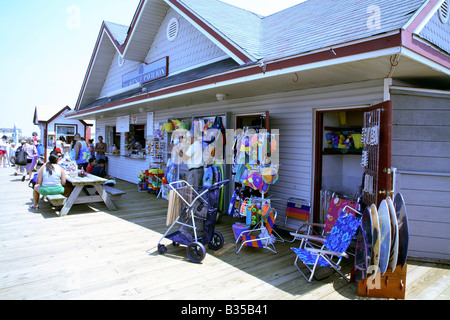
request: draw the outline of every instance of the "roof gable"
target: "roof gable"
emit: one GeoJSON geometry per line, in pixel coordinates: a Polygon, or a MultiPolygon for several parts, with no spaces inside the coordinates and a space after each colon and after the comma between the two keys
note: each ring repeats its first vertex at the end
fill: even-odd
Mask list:
{"type": "MultiPolygon", "coordinates": [[[[412,35],[418,26],[426,20],[433,8],[440,4],[444,0],[374,0],[370,1],[352,0],[345,1],[333,0],[308,0],[290,8],[266,17],[261,16],[216,0],[141,0],[131,25],[128,29],[124,26],[107,23],[103,24],[76,107],[76,111],[98,99],[114,55],[118,54],[126,59],[142,62],[151,59],[151,50],[163,22],[171,8],[184,18],[241,66],[252,64],[263,58],[265,62],[272,62],[272,69],[280,65],[277,61],[290,59],[292,64],[295,59],[306,54],[322,53],[331,51],[336,56],[335,52],[329,49],[344,48],[356,43],[362,44],[359,49],[369,51],[377,50],[373,40],[389,37],[396,35],[396,41],[390,45],[404,46],[411,50],[418,50],[428,58],[434,55],[412,40],[412,35]]],[[[333,56],[319,55],[325,60],[332,59],[333,56]]],[[[440,59],[446,63],[448,56],[440,59]]]]}
{"type": "Polygon", "coordinates": [[[434,13],[435,14],[430,15],[430,19],[423,24],[416,32],[420,37],[428,41],[448,53],[450,53],[450,40],[449,36],[450,32],[450,22],[444,23],[442,22],[439,16],[439,7],[436,7],[434,13]]]}

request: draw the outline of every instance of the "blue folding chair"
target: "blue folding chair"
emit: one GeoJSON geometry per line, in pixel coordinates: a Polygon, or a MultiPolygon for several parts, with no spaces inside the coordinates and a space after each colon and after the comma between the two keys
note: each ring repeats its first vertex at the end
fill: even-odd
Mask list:
{"type": "Polygon", "coordinates": [[[327,238],[326,239],[324,245],[319,249],[308,246],[297,248],[291,248],[296,255],[296,258],[294,264],[307,281],[310,283],[318,266],[325,267],[331,267],[341,275],[347,282],[351,282],[341,271],[340,261],[344,258],[349,258],[346,252],[360,224],[360,218],[346,212],[343,212],[339,217],[327,238]],[[303,272],[298,265],[298,259],[307,267],[311,273],[309,277],[303,272]]]}

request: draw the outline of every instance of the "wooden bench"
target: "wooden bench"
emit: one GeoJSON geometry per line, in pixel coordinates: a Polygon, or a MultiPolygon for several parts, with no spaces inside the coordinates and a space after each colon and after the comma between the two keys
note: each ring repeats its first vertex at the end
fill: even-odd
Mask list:
{"type": "Polygon", "coordinates": [[[111,196],[112,200],[118,200],[122,197],[121,196],[125,194],[125,192],[115,188],[108,186],[104,185],[103,187],[104,191],[108,193],[111,196]]]}
{"type": "Polygon", "coordinates": [[[58,195],[47,195],[46,198],[50,201],[53,206],[58,207],[63,206],[65,203],[67,199],[66,197],[60,194],[58,195]]]}

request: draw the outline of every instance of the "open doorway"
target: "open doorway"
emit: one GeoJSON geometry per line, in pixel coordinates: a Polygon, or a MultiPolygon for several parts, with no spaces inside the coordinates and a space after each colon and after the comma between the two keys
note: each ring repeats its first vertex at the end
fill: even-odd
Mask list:
{"type": "Polygon", "coordinates": [[[314,221],[318,222],[323,220],[324,209],[323,198],[323,191],[334,192],[344,198],[351,200],[361,199],[365,205],[378,204],[392,191],[391,176],[392,109],[391,100],[371,107],[322,111],[316,111],[315,169],[314,182],[314,221]],[[377,132],[377,138],[369,145],[366,139],[370,131],[377,132]],[[371,160],[365,162],[364,159],[371,160]]]}

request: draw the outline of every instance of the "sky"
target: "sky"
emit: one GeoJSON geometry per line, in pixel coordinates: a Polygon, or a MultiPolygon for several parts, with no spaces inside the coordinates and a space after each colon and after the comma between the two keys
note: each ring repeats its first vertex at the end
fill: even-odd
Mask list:
{"type": "MultiPolygon", "coordinates": [[[[13,128],[14,124],[23,131],[24,136],[31,136],[32,131],[37,131],[37,127],[33,125],[34,110],[36,106],[54,106],[56,112],[67,106],[74,109],[103,20],[130,26],[140,0],[23,0],[21,1],[3,1],[1,5],[0,20],[0,128],[13,128]]],[[[222,0],[231,4],[265,16],[283,10],[304,0],[222,0]]]]}

